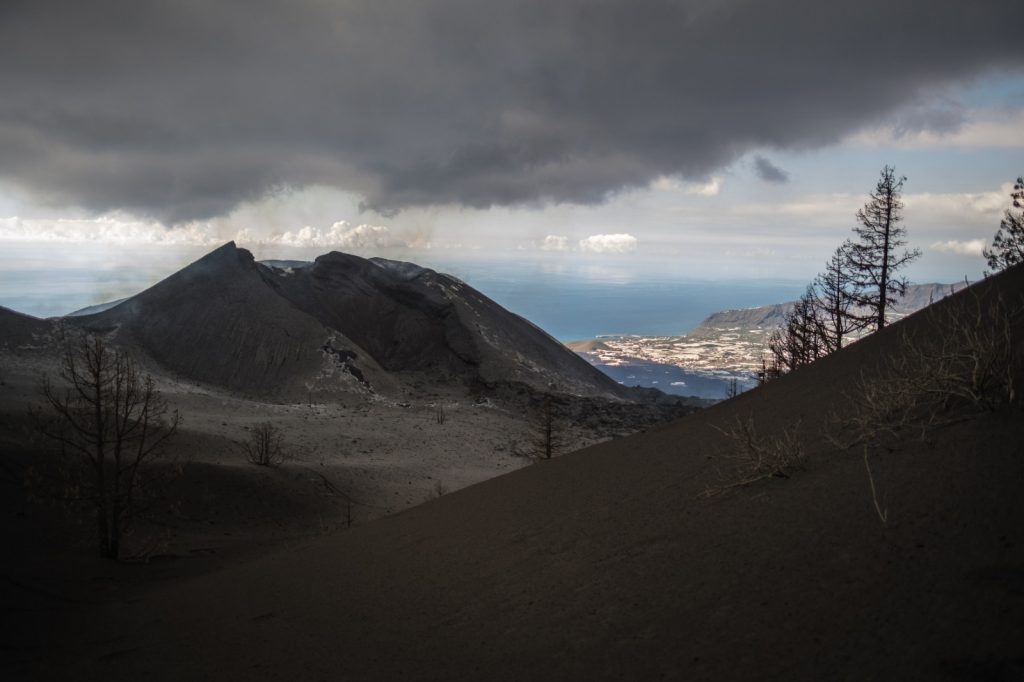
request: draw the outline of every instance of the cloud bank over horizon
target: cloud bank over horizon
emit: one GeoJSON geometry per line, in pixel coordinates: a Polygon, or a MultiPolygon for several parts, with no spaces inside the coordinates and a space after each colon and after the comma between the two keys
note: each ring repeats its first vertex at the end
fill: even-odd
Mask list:
{"type": "Polygon", "coordinates": [[[600,234],[592,235],[579,241],[580,251],[592,253],[608,253],[625,254],[635,252],[639,242],[635,236],[627,233],[617,233],[613,234],[600,234]]]}
{"type": "MultiPolygon", "coordinates": [[[[949,137],[971,143],[1014,128],[1018,113],[978,126],[963,106],[930,104],[942,89],[997,70],[1020,72],[1024,49],[1012,17],[1018,5],[1008,0],[930,2],[926,21],[917,2],[868,0],[851,9],[847,4],[733,0],[564,2],[475,0],[292,2],[226,0],[214,4],[104,0],[88,3],[67,1],[42,3],[11,1],[0,7],[0,181],[45,205],[130,214],[146,224],[180,225],[225,216],[241,205],[282,191],[321,186],[352,192],[378,214],[425,206],[489,207],[600,203],[621,192],[672,177],[717,194],[716,172],[757,150],[792,151],[826,146],[855,134],[911,146],[949,137]]],[[[333,235],[333,227],[289,232],[295,240],[351,239],[364,244],[395,237],[370,230],[333,235]]],[[[767,182],[780,184],[787,174],[767,158],[754,169],[767,182]]]]}

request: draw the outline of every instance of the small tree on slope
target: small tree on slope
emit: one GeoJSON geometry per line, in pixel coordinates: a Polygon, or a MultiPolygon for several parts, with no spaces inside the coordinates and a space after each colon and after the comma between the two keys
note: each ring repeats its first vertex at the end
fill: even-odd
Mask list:
{"type": "Polygon", "coordinates": [[[837,249],[827,264],[825,270],[818,275],[814,283],[816,298],[816,303],[821,321],[822,339],[826,354],[839,350],[849,338],[850,334],[864,328],[865,323],[853,315],[854,296],[853,281],[848,268],[848,253],[850,246],[848,242],[837,249]]]}
{"type": "Polygon", "coordinates": [[[122,351],[109,349],[100,336],[82,336],[76,341],[69,341],[62,356],[59,376],[65,386],[56,386],[46,377],[41,388],[46,409],[33,410],[41,433],[57,442],[80,465],[75,469],[81,473],[78,499],[89,502],[95,511],[98,546],[101,557],[119,559],[122,539],[138,512],[146,467],[175,432],[180,420],[176,411],[168,415],[168,409],[149,375],[141,375],[131,357],[122,351]]]}
{"type": "Polygon", "coordinates": [[[785,314],[783,326],[772,333],[768,342],[769,350],[773,358],[773,364],[785,370],[791,370],[809,364],[825,354],[823,339],[823,325],[816,302],[815,292],[809,285],[807,290],[795,304],[792,309],[785,314]]]}
{"type": "Polygon", "coordinates": [[[900,250],[905,244],[906,229],[901,226],[903,204],[901,197],[905,177],[896,177],[894,168],[887,165],[882,170],[874,191],[870,193],[868,202],[856,214],[859,225],[853,229],[858,238],[848,243],[847,258],[855,302],[869,311],[860,319],[879,330],[886,325],[885,312],[905,293],[908,283],[906,279],[898,275],[898,271],[921,255],[919,250],[900,250]]]}
{"type": "Polygon", "coordinates": [[[535,459],[551,459],[563,445],[563,440],[561,432],[561,426],[555,414],[552,395],[546,393],[542,399],[540,408],[536,414],[533,436],[531,442],[531,456],[535,459]]]}
{"type": "Polygon", "coordinates": [[[992,246],[983,250],[983,254],[987,260],[989,268],[995,271],[1000,271],[1018,263],[1024,262],[1024,210],[1016,212],[1012,209],[1024,209],[1024,176],[1018,177],[1011,194],[1012,208],[1007,209],[993,240],[992,246]]]}

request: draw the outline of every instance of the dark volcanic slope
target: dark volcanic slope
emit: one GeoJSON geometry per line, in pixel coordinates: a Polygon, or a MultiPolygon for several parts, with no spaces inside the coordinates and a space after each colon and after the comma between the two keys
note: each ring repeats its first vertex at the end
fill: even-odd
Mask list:
{"type": "Polygon", "coordinates": [[[0,306],[0,348],[14,349],[39,343],[54,332],[54,324],[50,321],[37,318],[0,306]]]}
{"type": "Polygon", "coordinates": [[[229,243],[142,293],[94,314],[76,314],[66,320],[92,331],[115,331],[119,341],[134,345],[161,366],[182,377],[259,396],[305,395],[305,390],[367,390],[388,394],[398,388],[394,372],[422,372],[430,382],[456,379],[468,385],[522,383],[536,389],[598,397],[630,397],[630,393],[529,322],[509,312],[455,278],[410,264],[380,259],[370,260],[335,252],[319,257],[314,263],[280,262],[257,264],[250,253],[229,243]]]}
{"type": "Polygon", "coordinates": [[[120,341],[133,344],[166,369],[190,379],[258,395],[305,394],[307,387],[322,389],[358,389],[362,385],[359,376],[376,387],[388,381],[371,357],[337,331],[329,328],[294,307],[276,292],[276,281],[269,269],[255,263],[250,253],[229,243],[143,292],[101,313],[67,319],[92,331],[116,330],[120,341]]]}
{"type": "Polygon", "coordinates": [[[275,270],[280,291],[294,305],[327,326],[339,330],[372,355],[385,369],[395,371],[430,371],[487,383],[520,382],[545,391],[553,382],[558,392],[615,396],[625,395],[620,386],[528,321],[505,310],[473,288],[452,277],[410,264],[380,259],[370,260],[335,252],[317,258],[313,265],[290,272],[275,270]]]}
{"type": "MultiPolygon", "coordinates": [[[[468,488],[399,515],[199,579],[169,585],[137,601],[81,614],[64,643],[50,639],[39,672],[54,678],[133,679],[320,679],[385,680],[576,679],[811,680],[840,679],[1017,680],[1024,669],[1024,494],[1023,422],[1018,409],[976,414],[875,458],[874,479],[889,522],[883,527],[874,510],[863,461],[857,452],[838,451],[820,437],[831,413],[848,418],[853,407],[842,391],[886,355],[903,353],[902,334],[909,330],[933,337],[947,332],[921,312],[813,365],[683,420],[633,437],[613,441],[468,488]],[[753,416],[763,436],[795,423],[810,457],[808,470],[707,498],[700,495],[730,463],[719,427],[753,416]]],[[[975,287],[988,302],[994,290],[1018,299],[1024,289],[1024,266],[975,287]]],[[[939,306],[969,305],[971,292],[940,302],[939,306]]]]}

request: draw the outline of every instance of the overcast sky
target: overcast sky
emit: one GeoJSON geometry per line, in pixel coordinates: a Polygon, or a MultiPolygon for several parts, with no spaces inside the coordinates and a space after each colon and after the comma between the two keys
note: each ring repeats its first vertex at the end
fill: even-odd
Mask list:
{"type": "Polygon", "coordinates": [[[148,244],[215,244],[232,238],[266,256],[286,257],[294,249],[382,253],[430,263],[431,253],[633,259],[637,266],[670,257],[697,275],[810,276],[849,233],[854,215],[886,162],[906,176],[906,222],[911,242],[926,254],[916,266],[920,280],[977,276],[984,264],[978,253],[997,228],[1013,180],[1024,172],[1024,47],[1019,28],[1019,0],[831,2],[732,0],[536,0],[196,1],[4,1],[0,12],[0,241],[93,240],[127,251],[148,244]]]}

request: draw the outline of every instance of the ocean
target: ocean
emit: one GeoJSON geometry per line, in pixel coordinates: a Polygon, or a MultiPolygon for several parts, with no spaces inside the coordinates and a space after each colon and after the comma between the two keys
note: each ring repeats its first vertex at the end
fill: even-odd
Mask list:
{"type": "Polygon", "coordinates": [[[509,262],[454,262],[446,271],[459,277],[506,308],[528,319],[562,342],[607,336],[630,335],[654,336],[682,334],[694,328],[711,313],[726,309],[751,307],[797,299],[808,282],[777,280],[712,280],[688,278],[685,272],[668,271],[664,266],[646,268],[639,264],[612,261],[599,268],[587,262],[554,266],[548,261],[523,259],[509,262]]]}

